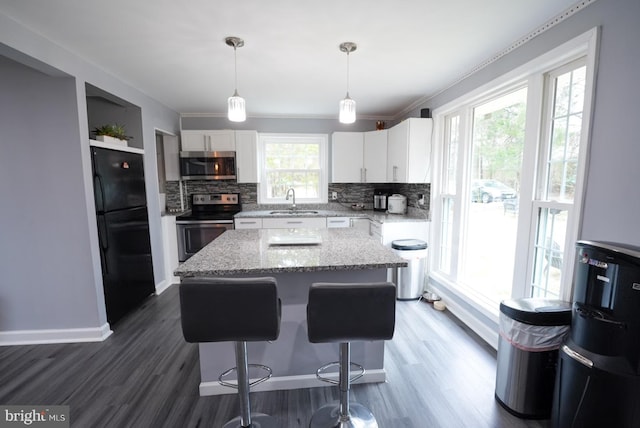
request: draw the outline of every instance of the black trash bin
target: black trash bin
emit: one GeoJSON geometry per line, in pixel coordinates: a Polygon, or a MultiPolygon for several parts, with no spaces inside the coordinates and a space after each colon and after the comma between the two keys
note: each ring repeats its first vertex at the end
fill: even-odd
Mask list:
{"type": "Polygon", "coordinates": [[[509,412],[521,418],[545,419],[550,417],[558,356],[558,350],[569,331],[571,320],[571,303],[558,300],[528,298],[503,301],[500,305],[500,332],[498,348],[495,399],[509,412]]]}

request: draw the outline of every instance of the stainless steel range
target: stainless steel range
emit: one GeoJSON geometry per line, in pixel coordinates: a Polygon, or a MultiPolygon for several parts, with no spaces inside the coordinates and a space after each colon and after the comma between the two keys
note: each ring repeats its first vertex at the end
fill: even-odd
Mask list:
{"type": "Polygon", "coordinates": [[[236,193],[229,194],[192,194],[191,213],[178,216],[176,220],[178,235],[178,249],[179,261],[183,262],[196,253],[227,230],[233,229],[233,218],[235,214],[241,211],[240,196],[236,193]]]}

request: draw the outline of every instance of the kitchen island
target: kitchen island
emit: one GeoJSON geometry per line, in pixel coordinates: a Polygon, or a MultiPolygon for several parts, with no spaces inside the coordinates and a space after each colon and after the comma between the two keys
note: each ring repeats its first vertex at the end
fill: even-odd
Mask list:
{"type": "MultiPolygon", "coordinates": [[[[329,362],[338,360],[338,344],[312,344],[308,342],[306,327],[306,306],[309,287],[313,282],[385,282],[387,277],[387,269],[407,266],[407,262],[364,232],[352,229],[254,229],[250,230],[228,230],[180,266],[174,273],[180,277],[255,277],[272,276],[277,280],[279,297],[282,301],[282,319],[279,339],[272,342],[248,342],[249,362],[264,364],[273,368],[273,378],[251,389],[259,391],[302,388],[328,385],[316,379],[315,372],[317,368],[329,362]]],[[[220,373],[235,365],[234,348],[231,343],[199,343],[201,376],[200,395],[233,394],[235,390],[219,385],[217,380],[220,373]]],[[[354,342],[351,348],[352,360],[364,366],[367,372],[360,382],[384,382],[386,377],[383,365],[384,341],[354,342]]]]}

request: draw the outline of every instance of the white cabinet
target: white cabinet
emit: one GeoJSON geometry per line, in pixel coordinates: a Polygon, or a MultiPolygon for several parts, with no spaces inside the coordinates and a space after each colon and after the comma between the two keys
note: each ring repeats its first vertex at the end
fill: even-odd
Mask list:
{"type": "Polygon", "coordinates": [[[163,290],[173,283],[179,283],[179,278],[173,275],[174,270],[178,267],[179,263],[178,258],[178,246],[177,239],[176,216],[161,216],[162,241],[164,266],[165,270],[164,274],[164,278],[159,287],[156,287],[156,292],[159,292],[163,290]]]}
{"type": "Polygon", "coordinates": [[[327,217],[326,222],[327,229],[328,228],[347,228],[351,227],[350,221],[350,217],[327,217]]]}
{"type": "Polygon", "coordinates": [[[326,228],[327,226],[326,218],[324,217],[298,218],[300,217],[289,217],[285,218],[262,218],[262,224],[263,228],[267,229],[271,228],[275,229],[290,228],[326,228]]]}
{"type": "Polygon", "coordinates": [[[165,181],[176,181],[180,180],[180,173],[179,154],[180,148],[177,136],[165,135],[163,137],[164,164],[165,176],[165,181]]]}
{"type": "Polygon", "coordinates": [[[237,167],[237,183],[259,183],[257,145],[258,135],[257,131],[235,131],[236,169],[237,167]]]}
{"type": "Polygon", "coordinates": [[[263,226],[262,218],[235,218],[234,221],[234,229],[261,229],[263,226]]]}
{"type": "Polygon", "coordinates": [[[235,131],[231,130],[184,130],[181,132],[182,142],[182,151],[236,151],[235,131]]]}
{"type": "Polygon", "coordinates": [[[423,183],[430,182],[430,166],[431,136],[433,123],[432,119],[424,118],[410,118],[389,129],[387,152],[387,181],[403,183],[423,183]]]}
{"type": "Polygon", "coordinates": [[[332,183],[357,183],[362,182],[375,183],[386,182],[387,129],[382,131],[358,132],[336,132],[332,134],[332,183]]]}
{"type": "Polygon", "coordinates": [[[375,131],[364,132],[364,153],[363,158],[364,178],[364,182],[371,183],[382,183],[386,182],[386,174],[387,158],[386,160],[388,141],[388,130],[379,130],[375,131]]]}
{"type": "Polygon", "coordinates": [[[370,221],[370,235],[375,239],[381,242],[382,242],[382,226],[381,224],[374,221],[370,221]]]}
{"type": "Polygon", "coordinates": [[[336,132],[332,134],[332,183],[359,183],[363,181],[363,164],[362,164],[364,144],[364,135],[360,132],[336,132]]]}

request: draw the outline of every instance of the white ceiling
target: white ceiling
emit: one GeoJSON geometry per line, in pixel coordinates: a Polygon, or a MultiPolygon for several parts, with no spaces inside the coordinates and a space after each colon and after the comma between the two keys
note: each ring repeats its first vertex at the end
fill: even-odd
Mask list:
{"type": "Polygon", "coordinates": [[[75,53],[180,113],[226,114],[226,99],[234,92],[233,49],[224,43],[225,36],[237,36],[245,39],[245,46],[238,49],[238,91],[246,100],[248,117],[337,117],[337,105],[346,92],[346,55],[337,48],[342,41],[356,42],[359,48],[350,55],[350,96],[357,101],[358,117],[390,120],[415,104],[445,88],[470,71],[575,4],[576,0],[323,0],[242,0],[228,1],[204,0],[120,0],[98,1],[76,0],[0,0],[0,11],[36,32],[75,53]]]}

